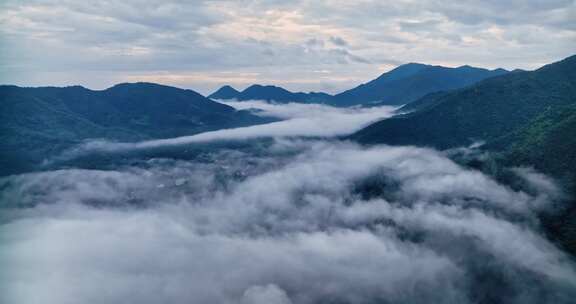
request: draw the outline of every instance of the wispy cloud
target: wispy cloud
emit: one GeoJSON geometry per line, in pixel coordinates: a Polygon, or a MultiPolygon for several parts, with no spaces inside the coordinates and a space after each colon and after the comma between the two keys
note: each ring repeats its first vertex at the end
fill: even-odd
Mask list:
{"type": "Polygon", "coordinates": [[[390,106],[367,108],[338,108],[326,105],[293,103],[283,104],[272,104],[262,101],[252,101],[234,102],[226,101],[225,103],[240,110],[258,110],[255,114],[283,119],[282,121],[247,127],[212,131],[190,136],[130,143],[118,143],[102,140],[90,141],[65,153],[62,158],[66,159],[84,154],[129,151],[207,142],[227,140],[243,140],[261,138],[288,137],[331,137],[349,134],[356,131],[374,121],[392,116],[395,108],[390,106]]]}

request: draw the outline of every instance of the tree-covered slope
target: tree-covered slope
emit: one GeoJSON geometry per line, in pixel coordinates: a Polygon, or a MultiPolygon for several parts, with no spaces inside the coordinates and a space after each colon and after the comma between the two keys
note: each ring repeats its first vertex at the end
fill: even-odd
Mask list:
{"type": "Polygon", "coordinates": [[[576,102],[570,105],[550,108],[539,115],[528,125],[489,144],[487,148],[497,151],[498,158],[505,166],[522,166],[529,165],[544,173],[551,175],[557,180],[572,203],[567,205],[561,213],[543,218],[543,223],[549,235],[571,253],[576,256],[576,117],[576,102]]]}
{"type": "Polygon", "coordinates": [[[501,157],[507,165],[517,166],[529,164],[540,171],[551,174],[568,186],[570,192],[576,192],[576,100],[572,104],[564,106],[550,107],[525,126],[501,137],[488,144],[486,148],[495,151],[501,151],[501,157]]]}
{"type": "Polygon", "coordinates": [[[563,205],[562,212],[543,216],[542,222],[549,236],[571,253],[576,255],[576,165],[576,55],[561,61],[543,67],[533,72],[517,72],[485,80],[471,87],[428,97],[415,104],[411,113],[378,122],[354,134],[351,138],[366,144],[379,143],[430,146],[444,149],[469,144],[475,141],[485,141],[484,149],[490,152],[491,157],[486,160],[487,169],[500,178],[504,175],[500,167],[529,166],[553,177],[558,181],[571,203],[563,205]],[[500,164],[495,169],[491,164],[500,164]]]}
{"type": "Polygon", "coordinates": [[[59,88],[55,87],[25,88],[14,86],[0,86],[0,139],[2,143],[0,175],[30,170],[47,156],[86,139],[101,138],[126,141],[187,135],[205,131],[249,125],[266,122],[266,120],[242,111],[237,111],[231,107],[214,102],[193,91],[147,83],[121,84],[102,91],[94,91],[78,86],[59,88]]]}
{"type": "Polygon", "coordinates": [[[545,66],[535,71],[511,73],[487,79],[469,87],[444,94],[434,101],[434,105],[415,112],[380,121],[369,126],[352,135],[352,139],[368,144],[379,143],[430,146],[442,149],[470,144],[475,141],[491,141],[523,126],[550,107],[567,105],[576,102],[576,55],[562,61],[545,66]]]}

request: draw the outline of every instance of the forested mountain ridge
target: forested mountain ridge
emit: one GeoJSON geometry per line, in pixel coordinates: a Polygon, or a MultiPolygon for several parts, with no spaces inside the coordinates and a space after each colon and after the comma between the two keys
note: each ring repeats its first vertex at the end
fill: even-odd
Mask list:
{"type": "Polygon", "coordinates": [[[350,139],[366,144],[382,144],[426,146],[443,149],[469,145],[474,142],[484,142],[482,150],[488,152],[488,162],[496,164],[493,174],[498,178],[505,173],[499,172],[504,168],[529,166],[553,177],[559,184],[571,202],[565,206],[566,210],[543,220],[544,225],[551,238],[555,239],[572,254],[576,254],[576,223],[573,219],[576,215],[576,170],[576,56],[571,56],[561,61],[547,65],[537,70],[529,72],[522,71],[487,79],[471,87],[424,97],[413,106],[407,105],[408,113],[374,123],[349,137],[350,139]]]}
{"type": "Polygon", "coordinates": [[[360,142],[369,144],[378,143],[430,146],[442,149],[471,144],[474,141],[491,141],[524,125],[550,107],[569,105],[576,102],[576,55],[546,66],[535,71],[511,73],[487,79],[467,88],[426,97],[431,99],[433,105],[417,111],[377,122],[353,134],[351,138],[360,142]]]}
{"type": "Polygon", "coordinates": [[[348,106],[371,103],[377,103],[383,105],[400,105],[409,103],[430,93],[441,91],[452,90],[468,86],[482,80],[490,77],[502,75],[508,73],[508,71],[501,69],[490,70],[468,66],[463,66],[455,68],[429,65],[417,63],[408,63],[400,66],[388,72],[384,73],[377,78],[373,80],[341,93],[335,95],[332,104],[339,106],[348,106]]]}
{"type": "Polygon", "coordinates": [[[270,121],[243,111],[237,111],[233,108],[213,101],[193,91],[149,83],[125,83],[100,91],[90,90],[80,86],[27,88],[12,86],[0,86],[0,140],[2,140],[2,175],[28,170],[46,156],[86,139],[103,138],[114,140],[128,141],[187,135],[218,129],[251,125],[270,121]]]}

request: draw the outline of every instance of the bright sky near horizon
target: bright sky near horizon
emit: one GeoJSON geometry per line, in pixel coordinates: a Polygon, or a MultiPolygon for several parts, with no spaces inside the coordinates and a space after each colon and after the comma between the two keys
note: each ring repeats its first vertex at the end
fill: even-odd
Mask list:
{"type": "Polygon", "coordinates": [[[470,65],[489,68],[532,69],[574,54],[576,50],[576,2],[572,0],[454,1],[423,0],[373,1],[324,0],[194,1],[170,0],[163,1],[141,0],[108,1],[100,0],[3,0],[0,6],[0,83],[29,86],[78,84],[97,89],[104,88],[119,82],[148,81],[194,89],[205,94],[226,83],[241,89],[253,83],[280,85],[292,90],[338,92],[376,77],[400,64],[414,62],[451,66],[470,65]]]}

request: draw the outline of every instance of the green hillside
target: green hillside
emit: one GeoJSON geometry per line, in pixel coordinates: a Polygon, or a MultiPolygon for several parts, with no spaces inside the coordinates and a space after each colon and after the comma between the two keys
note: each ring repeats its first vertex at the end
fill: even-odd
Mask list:
{"type": "Polygon", "coordinates": [[[78,86],[59,88],[55,87],[27,88],[12,86],[0,86],[0,139],[2,143],[0,154],[0,176],[32,170],[46,157],[87,139],[105,138],[109,140],[130,141],[188,135],[206,131],[263,123],[269,121],[242,111],[237,111],[231,107],[212,101],[193,91],[147,83],[119,84],[104,91],[94,91],[78,86]]]}
{"type": "Polygon", "coordinates": [[[576,101],[576,55],[562,61],[545,66],[533,72],[518,72],[490,78],[467,88],[440,95],[434,102],[434,105],[415,112],[380,121],[369,126],[352,135],[351,138],[364,144],[374,144],[378,143],[429,146],[443,149],[471,144],[476,141],[490,141],[524,126],[541,113],[552,107],[569,105],[576,101]]]}

